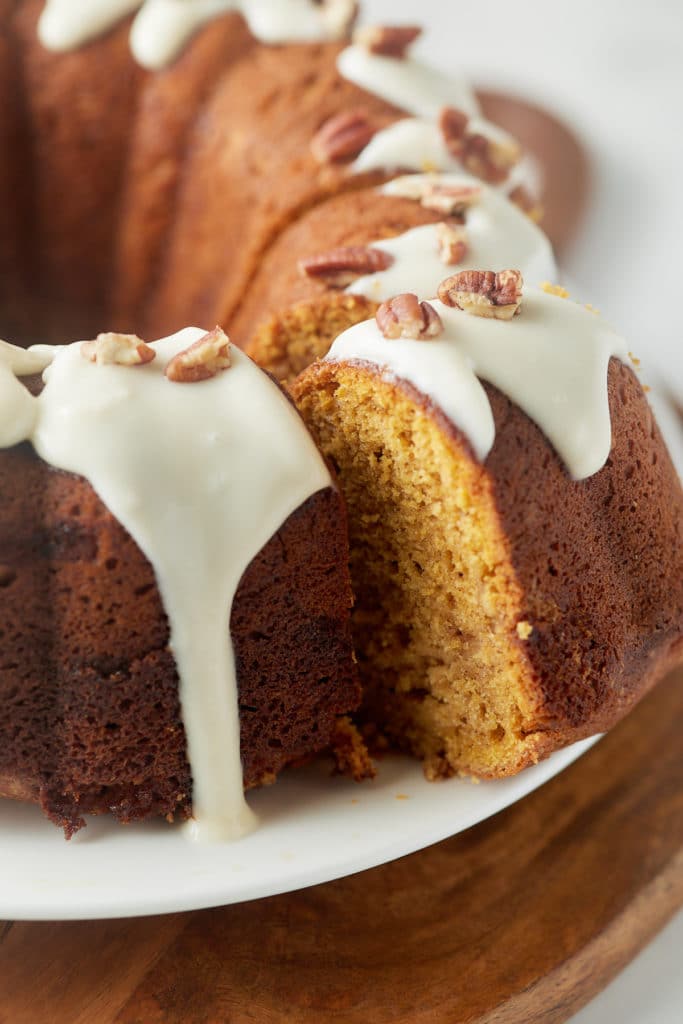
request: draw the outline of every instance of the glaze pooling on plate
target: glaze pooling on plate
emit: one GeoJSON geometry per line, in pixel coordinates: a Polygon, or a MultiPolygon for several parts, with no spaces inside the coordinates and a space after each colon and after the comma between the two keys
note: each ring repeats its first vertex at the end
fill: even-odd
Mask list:
{"type": "Polygon", "coordinates": [[[191,328],[152,344],[157,358],[143,366],[96,365],[83,357],[79,343],[51,350],[39,349],[21,353],[9,346],[0,349],[0,445],[8,446],[27,439],[47,463],[86,478],[106,506],[131,535],[153,566],[170,627],[170,640],[180,679],[180,700],[193,782],[193,820],[188,827],[193,838],[229,839],[251,829],[254,820],[243,796],[236,673],[229,631],[231,605],[244,570],[289,516],[313,494],[331,485],[330,475],[296,411],[271,379],[238,350],[232,349],[230,368],[208,380],[190,384],[173,384],[163,373],[170,360],[205,334],[202,330],[191,328]],[[34,398],[13,375],[44,369],[45,388],[34,398]]]}
{"type": "Polygon", "coordinates": [[[224,13],[233,12],[242,14],[254,36],[264,42],[273,44],[297,41],[311,41],[340,38],[346,33],[354,12],[353,0],[330,0],[319,5],[312,0],[47,0],[38,28],[39,39],[46,48],[60,52],[75,49],[108,31],[129,14],[138,11],[131,28],[131,49],[137,61],[145,68],[158,71],[176,59],[192,36],[205,24],[224,13]]]}
{"type": "Polygon", "coordinates": [[[495,429],[490,404],[480,380],[487,380],[510,398],[537,424],[561,457],[573,479],[581,479],[596,473],[604,464],[611,448],[611,427],[607,387],[607,368],[612,355],[626,362],[628,355],[626,344],[600,317],[582,306],[539,289],[525,288],[519,315],[508,321],[472,316],[437,301],[432,304],[444,323],[443,335],[425,342],[401,338],[386,340],[374,319],[351,327],[335,341],[326,359],[336,361],[360,360],[376,364],[392,377],[406,380],[431,399],[467,437],[480,461],[484,461],[494,443],[495,429]]]}
{"type": "Polygon", "coordinates": [[[515,267],[521,270],[524,278],[534,283],[557,279],[557,271],[550,243],[542,231],[523,213],[500,192],[467,175],[410,175],[390,181],[379,190],[381,194],[419,199],[423,191],[433,184],[440,188],[475,188],[479,190],[478,198],[465,212],[465,229],[467,237],[467,252],[455,268],[445,265],[439,253],[439,224],[430,224],[419,226],[390,239],[381,239],[370,243],[370,247],[387,252],[393,259],[391,266],[385,270],[361,277],[345,290],[350,293],[361,294],[374,301],[382,301],[400,293],[410,291],[425,297],[436,296],[438,285],[449,273],[466,269],[515,267]]]}

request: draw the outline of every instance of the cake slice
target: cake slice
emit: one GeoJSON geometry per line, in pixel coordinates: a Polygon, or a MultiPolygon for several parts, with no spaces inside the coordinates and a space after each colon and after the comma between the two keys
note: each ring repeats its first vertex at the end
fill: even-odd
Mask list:
{"type": "Polygon", "coordinates": [[[610,727],[673,665],[683,658],[683,497],[678,479],[622,341],[594,313],[555,294],[522,286],[518,271],[458,273],[440,285],[440,301],[428,304],[407,293],[382,304],[375,319],[352,327],[335,342],[328,356],[303,372],[291,386],[295,400],[321,448],[339,472],[349,511],[352,583],[356,597],[353,626],[364,693],[364,715],[387,733],[393,743],[422,757],[429,778],[461,773],[482,777],[509,776],[561,746],[610,727]]]}

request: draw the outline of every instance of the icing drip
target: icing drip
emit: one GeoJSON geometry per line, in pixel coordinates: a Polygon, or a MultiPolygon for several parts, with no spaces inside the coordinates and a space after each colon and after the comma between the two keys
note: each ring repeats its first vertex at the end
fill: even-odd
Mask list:
{"type": "Polygon", "coordinates": [[[239,720],[234,659],[228,629],[233,598],[245,568],[291,514],[315,492],[331,484],[329,473],[294,409],[275,385],[241,351],[232,348],[230,369],[198,384],[172,384],[162,373],[171,358],[205,333],[189,329],[153,344],[158,357],[143,367],[97,366],[82,357],[78,343],[58,350],[44,375],[46,384],[40,396],[34,399],[12,375],[7,354],[0,351],[0,444],[7,446],[28,439],[46,462],[84,477],[137,543],[153,566],[170,625],[172,646],[180,680],[180,697],[193,781],[192,837],[211,839],[233,838],[252,827],[254,819],[244,799],[239,744],[239,720]],[[13,420],[18,402],[21,415],[18,427],[13,420]]]}
{"type": "MultiPolygon", "coordinates": [[[[354,172],[361,173],[378,170],[398,168],[425,172],[434,171],[462,171],[462,165],[448,150],[436,119],[406,118],[397,121],[376,133],[351,166],[354,172]]],[[[480,118],[472,118],[468,124],[468,131],[481,134],[489,138],[513,143],[512,138],[500,128],[480,118]]],[[[514,184],[525,183],[526,175],[517,173],[514,184]]],[[[511,186],[506,180],[501,187],[507,190],[511,186]]]]}
{"type": "Polygon", "coordinates": [[[402,292],[412,291],[426,297],[434,296],[441,281],[452,273],[466,269],[515,267],[521,270],[525,279],[537,283],[558,278],[551,246],[545,235],[533,222],[502,194],[469,176],[457,175],[430,176],[412,175],[392,180],[379,191],[387,195],[415,195],[422,183],[433,181],[444,186],[478,186],[481,191],[479,200],[467,210],[465,218],[468,246],[465,258],[454,267],[446,266],[439,255],[437,225],[430,224],[417,227],[393,238],[371,242],[370,247],[388,252],[395,260],[387,270],[361,277],[345,290],[380,302],[402,292]]]}
{"type": "Polygon", "coordinates": [[[401,59],[372,54],[366,47],[353,45],[343,49],[338,58],[338,69],[342,76],[362,88],[380,97],[389,103],[417,117],[437,119],[443,106],[454,106],[473,116],[478,115],[479,109],[475,96],[464,80],[450,76],[409,56],[401,59]]]}
{"type": "Polygon", "coordinates": [[[51,350],[46,346],[39,346],[26,350],[11,345],[4,341],[0,341],[0,446],[7,447],[20,443],[32,434],[38,417],[38,402],[17,379],[18,376],[42,373],[51,360],[51,350]]]}
{"type": "Polygon", "coordinates": [[[256,39],[272,44],[342,38],[347,30],[353,11],[353,0],[330,0],[322,5],[310,0],[47,0],[38,28],[39,39],[46,48],[60,52],[75,49],[108,31],[129,14],[138,11],[131,30],[131,49],[137,61],[149,70],[160,70],[176,58],[196,31],[213,18],[230,11],[242,13],[256,39]]]}
{"type": "MultiPolygon", "coordinates": [[[[338,70],[343,77],[411,115],[377,132],[352,165],[353,171],[360,173],[377,170],[399,168],[418,171],[462,171],[462,165],[448,150],[439,127],[439,116],[444,107],[457,107],[469,115],[468,131],[505,144],[514,144],[514,140],[502,129],[480,117],[476,96],[463,80],[446,74],[411,57],[397,58],[373,54],[363,46],[353,45],[342,50],[337,61],[338,70]]],[[[535,184],[533,170],[527,162],[522,161],[511,170],[505,189],[521,184],[529,187],[535,184]]]]}
{"type": "Polygon", "coordinates": [[[386,340],[373,319],[352,327],[337,339],[326,358],[333,361],[364,360],[383,367],[387,376],[406,380],[431,399],[468,438],[478,458],[483,462],[493,445],[495,433],[492,412],[480,379],[493,383],[534,421],[553,445],[574,479],[583,479],[600,470],[605,463],[611,447],[611,428],[607,389],[607,370],[610,357],[627,358],[626,343],[600,318],[582,306],[536,289],[525,288],[520,315],[508,321],[471,316],[438,302],[432,303],[443,321],[444,333],[432,341],[386,340]]]}
{"type": "Polygon", "coordinates": [[[38,24],[38,38],[47,49],[62,52],[77,48],[109,30],[118,22],[141,6],[141,0],[47,0],[38,24]]]}
{"type": "Polygon", "coordinates": [[[317,3],[313,0],[250,0],[243,0],[242,7],[244,15],[254,36],[265,43],[277,44],[326,39],[341,39],[346,35],[355,12],[355,0],[330,0],[326,3],[317,3]]]}
{"type": "Polygon", "coordinates": [[[238,9],[238,4],[233,0],[146,0],[132,25],[130,37],[132,53],[140,65],[151,70],[160,70],[174,61],[180,54],[190,38],[206,23],[221,14],[238,9]]]}

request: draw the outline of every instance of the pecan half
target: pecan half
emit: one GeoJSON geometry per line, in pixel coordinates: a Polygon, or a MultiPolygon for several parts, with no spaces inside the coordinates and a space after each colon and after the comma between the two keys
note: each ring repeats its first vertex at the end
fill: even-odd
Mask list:
{"type": "Polygon", "coordinates": [[[437,184],[432,182],[426,188],[420,200],[423,207],[451,216],[463,216],[468,209],[480,200],[482,192],[480,186],[437,184]]]}
{"type": "Polygon", "coordinates": [[[518,185],[508,193],[508,198],[524,212],[534,223],[539,223],[543,219],[544,211],[540,200],[535,197],[522,185],[518,185]]]}
{"type": "Polygon", "coordinates": [[[438,288],[438,297],[446,305],[458,308],[472,315],[507,320],[519,312],[522,296],[523,279],[520,271],[509,269],[496,273],[492,271],[466,270],[444,280],[438,288]]]}
{"type": "Polygon", "coordinates": [[[353,41],[373,54],[401,59],[405,59],[409,46],[422,34],[422,28],[414,25],[404,25],[400,26],[370,26],[361,28],[354,33],[353,41]]]}
{"type": "Polygon", "coordinates": [[[440,111],[439,122],[439,127],[448,151],[457,159],[461,158],[469,118],[467,114],[458,108],[450,107],[445,107],[440,111]]]}
{"type": "Polygon", "coordinates": [[[339,113],[328,119],[321,127],[311,141],[311,151],[316,160],[321,164],[342,162],[356,158],[368,144],[377,131],[364,108],[359,107],[339,113]]]}
{"type": "Polygon", "coordinates": [[[213,331],[206,334],[170,360],[165,369],[165,376],[173,382],[184,383],[200,382],[214,377],[220,372],[230,367],[230,341],[227,335],[217,326],[213,331]]]}
{"type": "Polygon", "coordinates": [[[468,240],[466,231],[463,226],[446,223],[441,223],[436,225],[439,254],[445,265],[456,265],[464,259],[467,252],[468,240]]]}
{"type": "Polygon", "coordinates": [[[376,321],[384,337],[390,339],[405,338],[417,340],[424,340],[437,337],[443,332],[443,325],[440,317],[432,305],[426,301],[420,302],[414,293],[402,293],[381,304],[376,313],[376,321]]]}
{"type": "Polygon", "coordinates": [[[357,245],[344,247],[339,247],[313,257],[299,261],[298,267],[301,274],[321,281],[331,287],[342,288],[352,284],[358,277],[384,270],[393,265],[394,257],[385,251],[376,248],[357,245]]]}
{"type": "Polygon", "coordinates": [[[156,356],[156,351],[135,335],[122,334],[114,332],[100,333],[96,339],[82,342],[80,348],[81,354],[90,361],[99,365],[113,365],[130,366],[143,365],[152,361],[156,356]]]}

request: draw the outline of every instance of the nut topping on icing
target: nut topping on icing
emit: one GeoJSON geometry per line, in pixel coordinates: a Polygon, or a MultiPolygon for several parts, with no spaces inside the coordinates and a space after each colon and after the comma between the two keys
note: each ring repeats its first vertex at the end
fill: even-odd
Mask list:
{"type": "Polygon", "coordinates": [[[230,351],[230,340],[219,326],[212,331],[206,334],[170,360],[165,369],[165,376],[173,382],[184,383],[200,382],[214,377],[231,366],[230,351]]]}
{"type": "Polygon", "coordinates": [[[311,258],[299,261],[299,270],[303,275],[320,280],[329,286],[337,288],[343,288],[351,284],[359,277],[385,270],[394,263],[394,257],[383,250],[359,245],[339,247],[311,258]]]}
{"type": "Polygon", "coordinates": [[[425,301],[420,302],[414,293],[402,293],[381,304],[376,313],[376,321],[384,337],[390,339],[406,338],[416,340],[424,340],[437,337],[443,332],[443,325],[440,317],[432,305],[425,301]]]}
{"type": "Polygon", "coordinates": [[[465,227],[444,222],[436,226],[439,254],[445,265],[456,265],[464,259],[467,252],[467,235],[465,227]]]}
{"type": "Polygon", "coordinates": [[[521,154],[519,145],[512,139],[507,137],[493,138],[480,132],[468,130],[469,116],[455,107],[444,107],[440,113],[439,125],[445,144],[452,156],[461,162],[464,168],[474,175],[492,184],[500,184],[506,179],[512,167],[519,161],[521,154]]]}
{"type": "Polygon", "coordinates": [[[543,219],[544,212],[543,207],[539,200],[531,194],[524,185],[519,185],[510,191],[508,198],[524,212],[533,222],[538,223],[543,219]]]}
{"type": "Polygon", "coordinates": [[[438,290],[438,297],[446,305],[458,308],[469,314],[483,317],[509,320],[520,311],[523,281],[521,271],[508,269],[497,273],[492,271],[470,270],[463,271],[443,281],[438,290]]]}
{"type": "Polygon", "coordinates": [[[342,162],[356,158],[368,144],[376,133],[377,129],[372,123],[364,108],[359,107],[342,112],[328,119],[321,127],[311,141],[311,150],[316,160],[321,164],[342,162]]]}
{"type": "Polygon", "coordinates": [[[457,159],[461,158],[469,117],[465,112],[453,107],[444,107],[441,111],[439,118],[439,127],[449,152],[457,159]]]}
{"type": "Polygon", "coordinates": [[[354,43],[363,46],[372,54],[400,59],[405,59],[409,46],[422,34],[422,28],[418,26],[401,25],[403,26],[372,26],[364,27],[356,31],[353,38],[354,43]]]}
{"type": "Polygon", "coordinates": [[[99,334],[96,339],[82,342],[80,348],[81,353],[86,359],[99,365],[111,365],[132,366],[141,365],[151,362],[156,356],[155,350],[146,344],[143,340],[136,336],[111,332],[99,334]]]}
{"type": "Polygon", "coordinates": [[[426,186],[425,192],[420,198],[421,206],[451,216],[464,216],[466,210],[478,202],[481,197],[481,188],[477,186],[455,185],[449,185],[432,183],[426,186]]]}
{"type": "Polygon", "coordinates": [[[504,182],[513,166],[519,161],[521,154],[518,144],[512,140],[496,140],[479,133],[466,134],[461,160],[464,167],[473,174],[492,184],[499,184],[504,182]]]}

